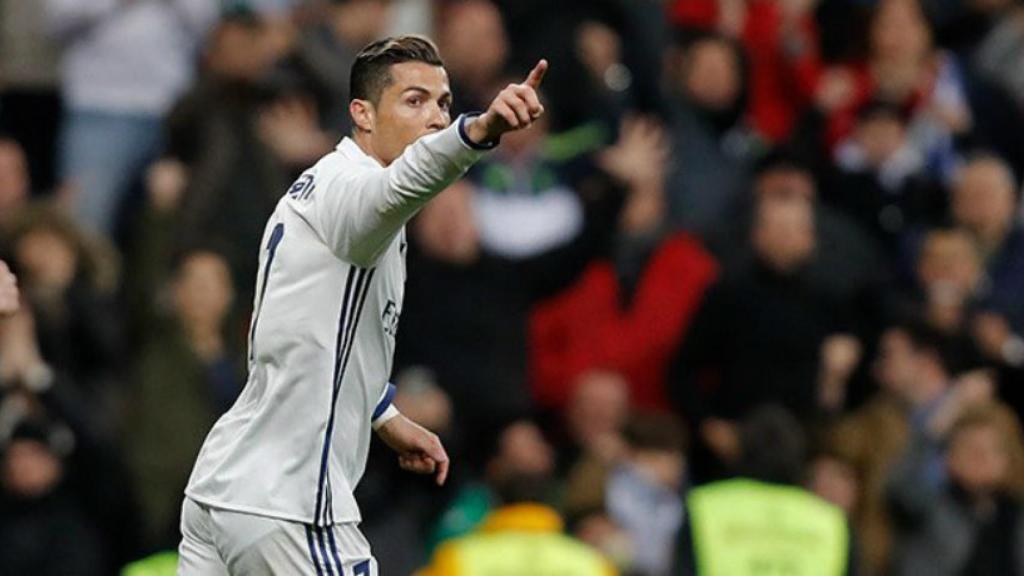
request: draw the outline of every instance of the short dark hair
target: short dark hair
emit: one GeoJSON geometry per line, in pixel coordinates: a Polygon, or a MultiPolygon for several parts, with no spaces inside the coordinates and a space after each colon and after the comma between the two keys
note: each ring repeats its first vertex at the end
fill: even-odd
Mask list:
{"type": "Polygon", "coordinates": [[[430,39],[417,35],[404,35],[375,41],[363,48],[357,55],[351,71],[350,84],[350,94],[352,99],[368,100],[377,104],[382,92],[393,80],[389,70],[392,65],[407,62],[421,62],[436,66],[443,66],[437,47],[430,39]]]}
{"type": "Polygon", "coordinates": [[[904,318],[889,328],[898,331],[906,336],[914,350],[931,354],[947,373],[956,373],[958,366],[955,339],[930,324],[917,313],[904,318]]]}
{"type": "Polygon", "coordinates": [[[623,436],[627,444],[635,450],[643,450],[685,453],[688,443],[685,428],[679,418],[672,414],[653,410],[642,410],[632,415],[623,432],[623,436]]]}
{"type": "Polygon", "coordinates": [[[798,484],[802,476],[807,456],[807,437],[804,429],[792,413],[780,405],[768,404],[757,408],[740,422],[739,433],[741,456],[737,468],[741,475],[760,481],[781,484],[798,484]]]}

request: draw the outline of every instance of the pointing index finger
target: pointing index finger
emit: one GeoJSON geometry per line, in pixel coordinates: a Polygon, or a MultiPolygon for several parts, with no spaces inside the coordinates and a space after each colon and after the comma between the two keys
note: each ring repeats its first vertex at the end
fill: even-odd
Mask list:
{"type": "Polygon", "coordinates": [[[548,61],[545,59],[541,59],[529,74],[524,84],[536,90],[539,88],[548,68],[548,61]]]}

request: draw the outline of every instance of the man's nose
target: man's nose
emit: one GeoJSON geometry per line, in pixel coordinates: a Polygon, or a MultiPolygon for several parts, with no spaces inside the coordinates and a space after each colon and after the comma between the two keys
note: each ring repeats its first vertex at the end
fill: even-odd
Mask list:
{"type": "Polygon", "coordinates": [[[448,126],[450,122],[449,113],[440,106],[435,104],[433,107],[428,124],[428,128],[432,130],[441,130],[448,126]]]}

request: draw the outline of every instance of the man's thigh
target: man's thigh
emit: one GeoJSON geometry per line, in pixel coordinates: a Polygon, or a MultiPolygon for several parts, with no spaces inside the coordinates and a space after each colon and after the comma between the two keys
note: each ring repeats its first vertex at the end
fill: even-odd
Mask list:
{"type": "Polygon", "coordinates": [[[178,576],[229,576],[227,567],[221,558],[214,540],[214,535],[211,516],[208,508],[203,507],[186,497],[183,505],[181,522],[182,540],[179,547],[178,576]]]}
{"type": "Polygon", "coordinates": [[[219,549],[231,575],[244,576],[287,575],[377,576],[376,562],[372,559],[368,543],[354,524],[342,524],[327,528],[318,528],[299,523],[235,512],[213,509],[212,516],[222,538],[219,549]]]}

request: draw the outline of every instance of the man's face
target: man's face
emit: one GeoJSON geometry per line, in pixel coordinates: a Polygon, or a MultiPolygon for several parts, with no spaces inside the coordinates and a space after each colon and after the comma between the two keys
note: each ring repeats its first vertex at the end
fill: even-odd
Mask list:
{"type": "Polygon", "coordinates": [[[956,223],[982,236],[996,234],[1008,228],[1014,216],[1016,201],[1013,190],[1013,184],[999,164],[986,160],[980,160],[967,165],[961,174],[958,182],[953,191],[952,204],[953,217],[956,223]]]}
{"type": "Polygon", "coordinates": [[[797,197],[791,199],[775,196],[763,196],[758,203],[752,237],[753,248],[760,260],[778,273],[787,274],[797,270],[812,258],[816,247],[815,228],[813,209],[809,201],[797,197]]]}
{"type": "Polygon", "coordinates": [[[29,179],[27,162],[22,148],[12,141],[6,141],[0,140],[0,212],[7,210],[13,210],[19,205],[24,203],[29,193],[29,179]]]}
{"type": "Polygon", "coordinates": [[[979,424],[959,431],[951,441],[947,456],[947,464],[951,477],[963,488],[973,493],[989,493],[996,490],[1004,483],[1009,470],[1009,457],[999,430],[996,426],[979,424]]]}
{"type": "Polygon", "coordinates": [[[447,74],[444,68],[421,62],[405,62],[391,66],[390,71],[392,82],[384,88],[376,105],[370,104],[370,136],[374,153],[386,166],[403,153],[404,149],[422,136],[444,129],[451,121],[449,112],[452,98],[447,74]]]}
{"type": "Polygon", "coordinates": [[[698,104],[712,110],[721,111],[726,110],[733,106],[740,94],[742,80],[740,66],[734,51],[726,42],[717,40],[706,40],[697,43],[690,49],[683,82],[686,93],[698,104]]]}
{"type": "Polygon", "coordinates": [[[914,344],[910,337],[900,328],[891,328],[882,335],[879,351],[874,366],[874,375],[880,386],[904,401],[913,403],[919,394],[915,392],[921,368],[922,353],[916,349],[914,344]]]}

